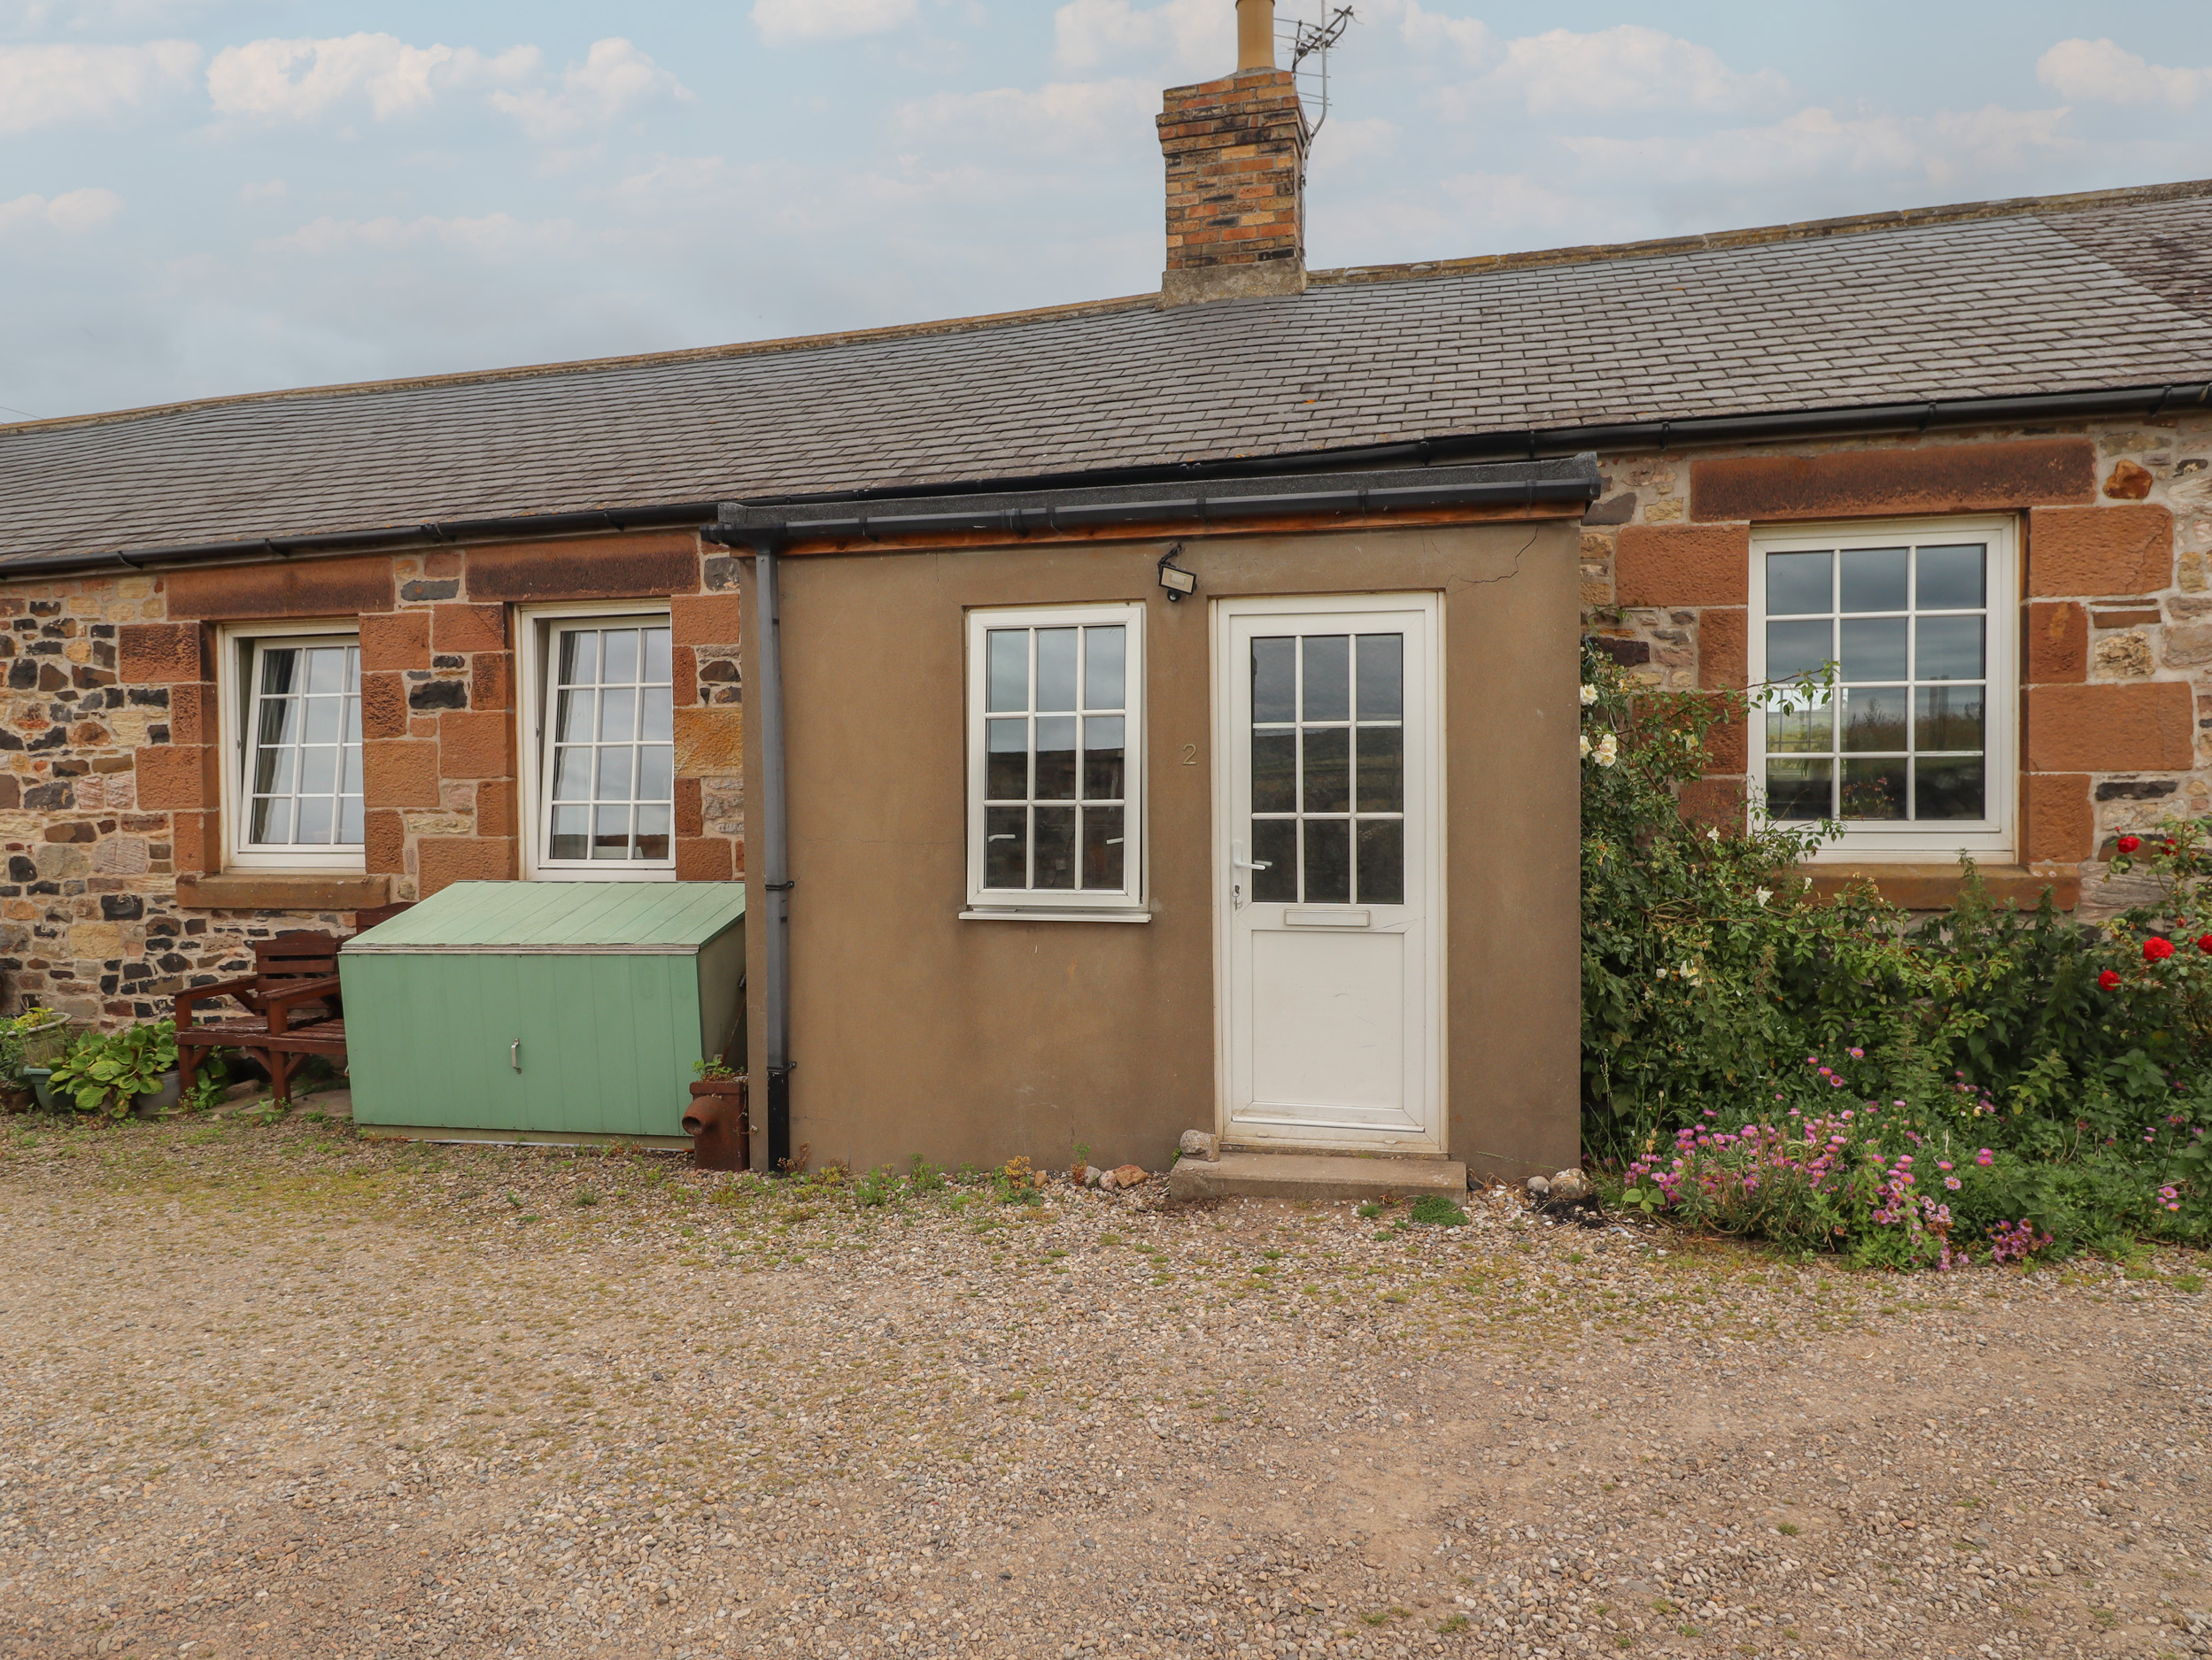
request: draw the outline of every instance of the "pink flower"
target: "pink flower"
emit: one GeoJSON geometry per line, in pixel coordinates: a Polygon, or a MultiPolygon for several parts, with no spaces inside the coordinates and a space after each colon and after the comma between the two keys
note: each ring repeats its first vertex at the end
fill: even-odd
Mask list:
{"type": "Polygon", "coordinates": [[[1848,1049],[1847,1054],[1853,1059],[1864,1059],[1864,1052],[1862,1048],[1854,1046],[1848,1049]]]}
{"type": "Polygon", "coordinates": [[[1944,1177],[1944,1185],[1947,1189],[1954,1191],[1959,1190],[1962,1185],[1960,1179],[1956,1176],[1947,1175],[1944,1177]]]}
{"type": "Polygon", "coordinates": [[[1993,1164],[1993,1153],[1992,1149],[1983,1147],[1977,1151],[1975,1161],[1977,1165],[1985,1168],[1993,1164]]]}
{"type": "Polygon", "coordinates": [[[1947,1172],[1953,1170],[1953,1166],[1951,1162],[1938,1160],[1937,1168],[1941,1170],[1947,1172]]]}

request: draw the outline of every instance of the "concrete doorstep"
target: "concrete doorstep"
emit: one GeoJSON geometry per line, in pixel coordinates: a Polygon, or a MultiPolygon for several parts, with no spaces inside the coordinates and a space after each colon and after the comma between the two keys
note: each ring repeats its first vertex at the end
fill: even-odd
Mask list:
{"type": "Polygon", "coordinates": [[[1168,1175],[1171,1197],[1178,1201],[1236,1197],[1291,1198],[1326,1201],[1356,1201],[1390,1196],[1412,1198],[1432,1193],[1463,1201],[1468,1187],[1465,1162],[1429,1158],[1224,1151],[1217,1162],[1187,1157],[1177,1161],[1168,1175]]]}

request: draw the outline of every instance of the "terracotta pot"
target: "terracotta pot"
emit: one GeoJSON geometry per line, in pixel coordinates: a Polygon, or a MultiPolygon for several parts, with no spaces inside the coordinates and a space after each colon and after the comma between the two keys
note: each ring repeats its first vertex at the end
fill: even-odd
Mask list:
{"type": "Polygon", "coordinates": [[[692,1139],[696,1169],[740,1171],[750,1168],[750,1139],[747,1079],[739,1077],[702,1079],[690,1085],[691,1105],[682,1122],[683,1131],[692,1139]]]}

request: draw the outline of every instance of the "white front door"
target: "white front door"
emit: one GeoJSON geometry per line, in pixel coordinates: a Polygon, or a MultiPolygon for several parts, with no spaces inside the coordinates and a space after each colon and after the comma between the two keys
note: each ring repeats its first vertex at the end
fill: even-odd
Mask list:
{"type": "Polygon", "coordinates": [[[1444,1151],[1442,1054],[1442,939],[1439,608],[1435,596],[1413,595],[1216,602],[1217,890],[1221,976],[1221,1133],[1233,1142],[1428,1152],[1444,1151]]]}

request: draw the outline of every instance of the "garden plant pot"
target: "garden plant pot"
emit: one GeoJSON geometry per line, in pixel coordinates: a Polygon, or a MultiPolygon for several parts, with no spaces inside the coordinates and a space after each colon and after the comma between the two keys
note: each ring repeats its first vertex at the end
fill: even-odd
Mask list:
{"type": "Polygon", "coordinates": [[[51,1112],[58,1110],[55,1096],[50,1086],[50,1068],[43,1066],[24,1068],[24,1077],[32,1092],[37,1108],[42,1111],[51,1112]]]}
{"type": "Polygon", "coordinates": [[[723,1170],[744,1170],[750,1168],[750,1139],[747,1078],[707,1078],[690,1085],[691,1104],[681,1123],[684,1133],[692,1139],[696,1169],[723,1170]]]}
{"type": "Polygon", "coordinates": [[[22,1034],[24,1061],[27,1069],[33,1067],[49,1069],[61,1057],[70,1034],[71,1022],[66,1015],[56,1014],[40,1025],[27,1029],[22,1034]]]}
{"type": "Polygon", "coordinates": [[[159,1118],[174,1114],[182,1100],[179,1070],[172,1069],[162,1076],[161,1086],[158,1090],[139,1094],[130,1103],[134,1116],[143,1118],[159,1118]]]}

